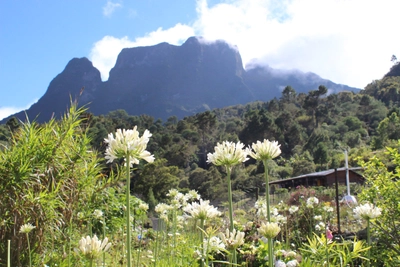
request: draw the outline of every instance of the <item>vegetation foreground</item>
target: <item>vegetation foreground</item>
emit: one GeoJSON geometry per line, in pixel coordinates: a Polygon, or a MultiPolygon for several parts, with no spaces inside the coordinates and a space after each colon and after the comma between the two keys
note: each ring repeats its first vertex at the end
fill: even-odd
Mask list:
{"type": "Polygon", "coordinates": [[[400,266],[400,208],[399,181],[400,156],[398,148],[387,147],[387,162],[375,157],[359,163],[365,170],[366,183],[357,196],[359,204],[341,203],[339,212],[342,225],[337,225],[336,199],[332,188],[298,188],[280,195],[279,199],[271,198],[269,185],[271,162],[281,154],[280,146],[277,141],[262,140],[246,146],[240,142],[221,141],[207,157],[207,163],[214,166],[224,174],[227,194],[224,202],[212,204],[197,192],[173,183],[163,201],[158,203],[155,197],[158,193],[156,188],[146,193],[147,203],[131,194],[130,180],[138,169],[146,169],[148,178],[165,180],[168,175],[159,172],[157,158],[146,149],[152,134],[146,129],[141,136],[136,127],[110,133],[104,142],[107,146],[105,158],[92,148],[90,139],[82,127],[84,109],[75,110],[77,105],[73,105],[61,121],[52,120],[46,124],[26,123],[13,133],[10,143],[0,150],[0,219],[0,266],[260,266],[400,266]],[[260,162],[266,194],[258,199],[243,196],[238,200],[232,191],[231,179],[242,171],[243,164],[248,161],[260,162]]]}

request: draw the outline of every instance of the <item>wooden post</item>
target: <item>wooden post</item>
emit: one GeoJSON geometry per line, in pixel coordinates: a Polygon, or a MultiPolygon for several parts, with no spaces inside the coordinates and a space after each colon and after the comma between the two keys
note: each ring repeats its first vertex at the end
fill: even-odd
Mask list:
{"type": "Polygon", "coordinates": [[[335,182],[336,196],[336,200],[337,216],[338,232],[341,233],[340,220],[340,212],[339,208],[340,208],[339,204],[339,200],[338,185],[338,175],[337,168],[335,168],[335,182]]]}

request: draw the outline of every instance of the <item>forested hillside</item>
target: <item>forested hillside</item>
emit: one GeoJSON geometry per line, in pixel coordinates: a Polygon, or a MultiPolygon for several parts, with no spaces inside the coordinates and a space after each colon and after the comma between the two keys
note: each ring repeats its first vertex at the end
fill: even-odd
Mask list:
{"type": "MultiPolygon", "coordinates": [[[[393,140],[400,139],[400,111],[398,107],[399,102],[400,76],[389,76],[369,84],[362,93],[344,92],[327,95],[327,87],[321,86],[316,90],[298,94],[294,88],[288,86],[284,89],[280,98],[276,98],[268,102],[254,102],[247,105],[232,106],[201,113],[179,120],[175,116],[170,117],[164,122],[147,115],[131,116],[123,110],[116,110],[104,116],[95,116],[87,112],[85,122],[82,126],[86,128],[94,149],[103,154],[105,149],[104,139],[108,134],[119,128],[131,128],[137,125],[140,133],[147,129],[152,133],[148,149],[156,158],[154,164],[139,165],[134,173],[132,191],[153,206],[165,198],[166,193],[170,188],[195,189],[206,198],[214,200],[225,199],[224,170],[206,163],[207,153],[213,152],[215,144],[226,140],[235,142],[240,141],[247,145],[262,139],[277,140],[281,145],[282,155],[270,169],[272,179],[282,179],[324,169],[344,166],[344,149],[349,151],[350,166],[357,166],[357,157],[368,158],[389,143],[395,144],[393,140]]],[[[263,165],[256,166],[250,162],[242,168],[237,168],[232,175],[233,186],[237,193],[236,197],[255,188],[262,188],[263,165]]],[[[0,142],[7,145],[8,139],[13,132],[18,131],[19,123],[16,119],[11,119],[4,125],[0,125],[0,142]]]]}

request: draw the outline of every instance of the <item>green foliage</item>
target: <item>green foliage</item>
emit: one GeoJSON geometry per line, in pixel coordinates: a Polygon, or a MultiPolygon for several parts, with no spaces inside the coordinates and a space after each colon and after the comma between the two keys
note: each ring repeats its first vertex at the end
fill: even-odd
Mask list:
{"type": "Polygon", "coordinates": [[[372,224],[379,247],[376,251],[376,256],[375,261],[379,262],[382,257],[389,257],[393,259],[393,265],[387,266],[398,266],[400,259],[398,255],[400,255],[400,196],[398,192],[400,188],[400,155],[398,147],[386,147],[386,157],[391,161],[387,162],[375,156],[368,161],[361,161],[361,165],[365,168],[364,174],[367,186],[360,195],[360,199],[373,203],[382,209],[382,215],[376,220],[372,222],[372,224]]]}
{"type": "MultiPolygon", "coordinates": [[[[74,234],[70,229],[76,229],[83,223],[78,217],[78,212],[85,214],[91,214],[96,206],[100,206],[107,198],[105,193],[99,193],[111,180],[103,179],[97,155],[90,147],[90,141],[80,126],[83,109],[76,110],[76,106],[72,105],[68,113],[59,122],[52,120],[43,126],[33,122],[24,123],[13,135],[9,145],[0,151],[0,216],[2,220],[0,227],[0,240],[11,240],[12,246],[12,258],[16,266],[26,266],[27,254],[27,241],[24,235],[19,233],[20,226],[26,223],[31,223],[36,227],[30,235],[30,241],[31,249],[39,255],[47,255],[37,260],[36,266],[41,262],[45,262],[53,257],[61,257],[74,234]]],[[[5,242],[1,242],[0,247],[1,258],[6,258],[5,242]]]]}
{"type": "Polygon", "coordinates": [[[352,242],[341,240],[343,241],[338,242],[330,240],[323,234],[321,236],[314,234],[313,238],[307,238],[309,244],[304,244],[304,248],[300,248],[303,257],[305,261],[305,266],[307,266],[308,262],[312,262],[314,266],[328,266],[327,263],[328,261],[331,266],[348,266],[348,264],[352,266],[359,266],[355,264],[355,260],[368,260],[362,255],[370,248],[365,247],[365,243],[359,240],[355,240],[352,242]]]}

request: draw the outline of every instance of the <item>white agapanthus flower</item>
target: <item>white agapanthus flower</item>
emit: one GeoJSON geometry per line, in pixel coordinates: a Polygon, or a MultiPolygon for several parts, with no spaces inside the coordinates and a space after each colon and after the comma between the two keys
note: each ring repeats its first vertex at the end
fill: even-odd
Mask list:
{"type": "Polygon", "coordinates": [[[289,209],[289,213],[292,214],[293,214],[299,210],[299,207],[297,206],[291,206],[289,209]]]}
{"type": "Polygon", "coordinates": [[[320,215],[316,215],[315,214],[314,219],[317,220],[321,221],[322,220],[322,216],[320,215]]]}
{"type": "Polygon", "coordinates": [[[286,267],[295,267],[299,266],[299,262],[295,259],[291,260],[286,263],[286,267]]]}
{"type": "Polygon", "coordinates": [[[212,205],[208,204],[211,202],[207,200],[200,199],[199,204],[198,202],[194,202],[190,204],[189,204],[183,208],[184,212],[185,212],[191,217],[195,219],[204,220],[209,219],[220,216],[222,212],[219,212],[217,208],[212,205]]]}
{"type": "Polygon", "coordinates": [[[321,231],[325,229],[325,223],[323,222],[319,222],[319,223],[315,225],[315,230],[317,231],[321,231]]]}
{"type": "Polygon", "coordinates": [[[313,208],[319,204],[319,202],[318,198],[314,197],[310,197],[307,199],[306,206],[309,208],[313,208]]]}
{"type": "Polygon", "coordinates": [[[258,230],[259,234],[264,237],[270,239],[271,239],[277,236],[279,233],[281,229],[277,223],[273,222],[265,222],[267,223],[262,222],[258,230]]]}
{"type": "Polygon", "coordinates": [[[139,204],[139,208],[140,210],[145,212],[149,209],[149,205],[146,203],[143,202],[139,204]]]}
{"type": "Polygon", "coordinates": [[[220,236],[222,241],[225,245],[228,250],[230,250],[235,249],[244,244],[244,239],[245,233],[240,231],[236,231],[236,229],[233,229],[233,232],[230,232],[228,228],[225,233],[220,233],[220,236]]]}
{"type": "Polygon", "coordinates": [[[216,253],[222,253],[222,251],[225,251],[225,245],[220,238],[216,236],[213,236],[209,238],[205,238],[203,241],[203,245],[201,249],[203,251],[197,250],[194,252],[197,254],[197,258],[200,259],[204,260],[209,254],[216,253]]]}
{"type": "Polygon", "coordinates": [[[105,153],[105,158],[108,160],[107,163],[110,163],[117,159],[122,158],[126,159],[129,154],[129,165],[138,164],[140,159],[143,159],[150,163],[154,161],[154,157],[151,153],[146,150],[147,144],[152,134],[146,129],[140,138],[139,133],[137,130],[137,125],[131,130],[122,129],[117,129],[114,137],[113,133],[108,134],[108,138],[105,138],[105,142],[108,146],[105,153]]]}
{"type": "Polygon", "coordinates": [[[257,141],[257,143],[253,143],[251,147],[252,149],[251,151],[249,148],[249,155],[253,158],[257,160],[265,160],[272,159],[277,157],[281,154],[280,143],[279,145],[277,141],[269,141],[270,140],[266,139],[265,138],[263,142],[257,141]]]}
{"type": "Polygon", "coordinates": [[[191,190],[187,193],[186,194],[187,201],[195,200],[199,200],[201,197],[199,193],[195,190],[191,190]]]}
{"type": "Polygon", "coordinates": [[[357,218],[362,218],[366,220],[373,219],[381,215],[381,208],[374,206],[374,204],[369,203],[365,203],[365,204],[358,206],[352,210],[354,211],[356,219],[357,218]]]}
{"type": "Polygon", "coordinates": [[[30,233],[35,227],[36,229],[36,227],[29,223],[25,224],[20,227],[20,231],[18,232],[27,234],[30,233]]]}
{"type": "Polygon", "coordinates": [[[221,143],[217,143],[217,146],[215,146],[215,153],[208,153],[207,158],[207,163],[212,163],[217,166],[224,166],[231,167],[239,164],[248,160],[247,154],[248,154],[247,150],[243,149],[244,148],[244,144],[240,142],[235,143],[226,141],[221,143]]]}
{"type": "Polygon", "coordinates": [[[155,212],[157,212],[159,214],[160,218],[164,220],[164,221],[168,221],[168,212],[173,209],[173,206],[169,205],[165,203],[158,203],[155,208],[155,212]]]}
{"type": "Polygon", "coordinates": [[[179,208],[186,205],[188,200],[188,196],[187,195],[180,192],[176,189],[170,189],[168,194],[167,194],[171,199],[170,201],[172,206],[173,205],[175,208],[179,208]]]}
{"type": "Polygon", "coordinates": [[[101,253],[105,252],[109,250],[112,244],[109,242],[107,237],[102,241],[98,239],[96,235],[95,235],[91,238],[90,236],[84,237],[79,241],[79,245],[77,249],[76,247],[74,252],[83,254],[86,257],[92,259],[98,258],[101,254],[101,253]]]}
{"type": "Polygon", "coordinates": [[[103,212],[101,210],[97,209],[95,209],[93,213],[93,217],[97,219],[102,219],[103,215],[103,212]]]}
{"type": "Polygon", "coordinates": [[[280,260],[276,261],[275,260],[275,265],[273,266],[278,267],[287,267],[285,263],[286,262],[284,262],[280,260]]]}
{"type": "Polygon", "coordinates": [[[334,210],[334,208],[328,205],[324,205],[323,210],[328,213],[332,213],[334,210]]]}

